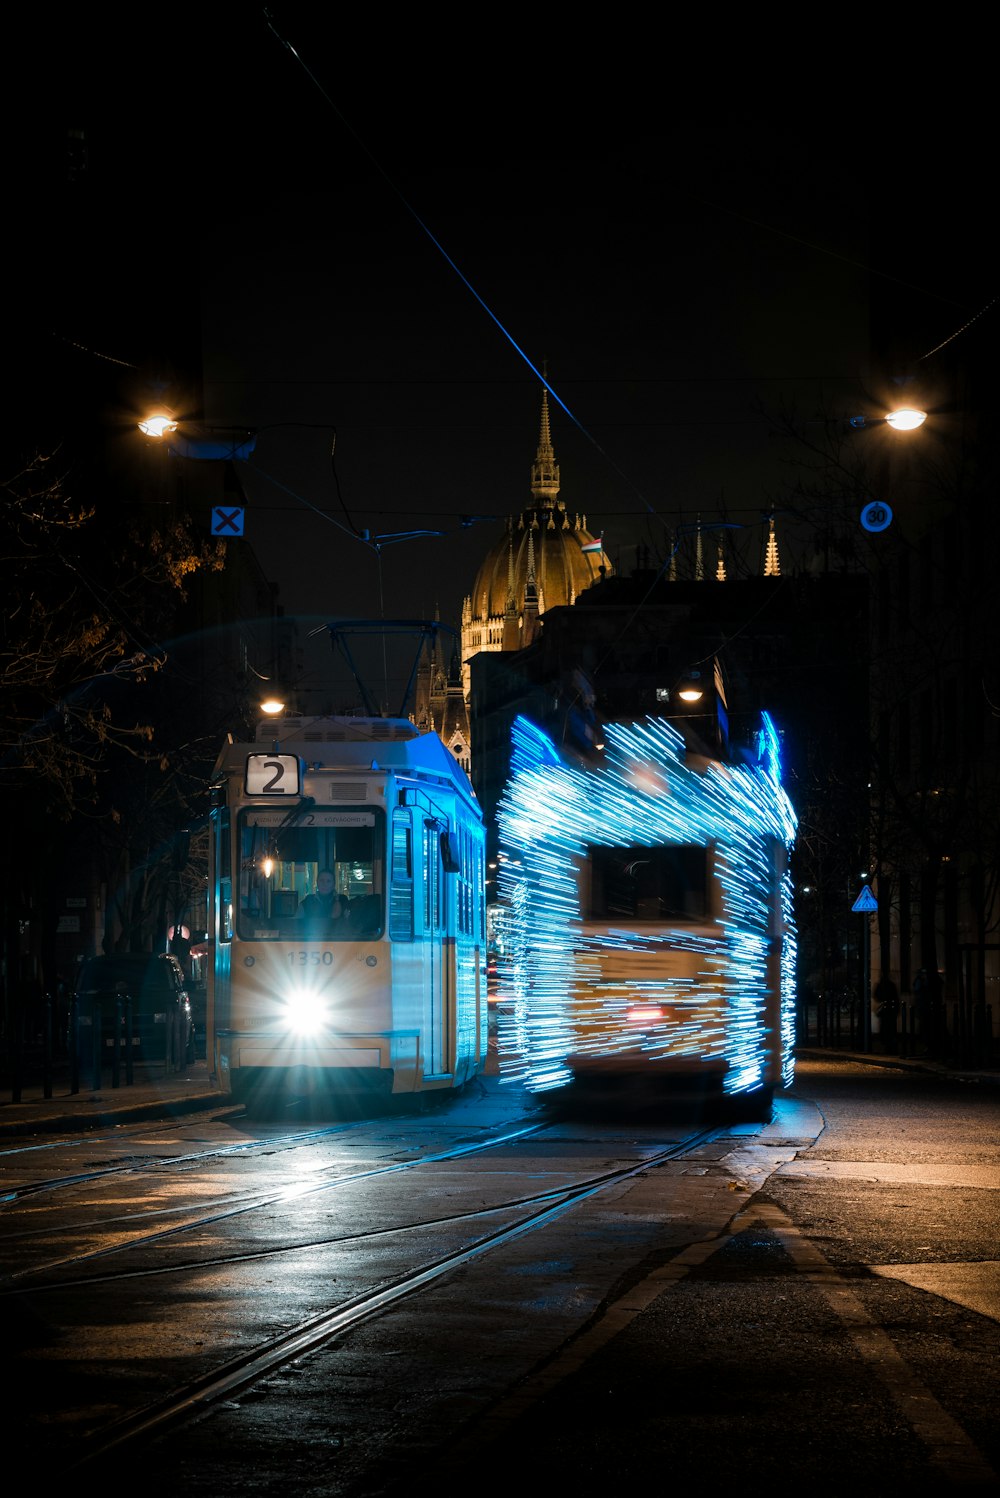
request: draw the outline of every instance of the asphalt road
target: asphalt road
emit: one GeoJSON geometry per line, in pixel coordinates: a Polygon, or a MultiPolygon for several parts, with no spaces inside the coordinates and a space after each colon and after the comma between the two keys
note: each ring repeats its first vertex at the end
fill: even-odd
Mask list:
{"type": "Polygon", "coordinates": [[[997,1491],[1000,1450],[996,1419],[1000,1305],[1000,1091],[987,1086],[839,1062],[806,1062],[771,1125],[704,1132],[698,1119],[551,1114],[496,1082],[467,1090],[452,1106],[340,1121],[266,1124],[214,1113],[5,1148],[0,1238],[5,1320],[17,1371],[7,1408],[16,1440],[72,1484],[134,1472],[146,1494],[427,1493],[460,1482],[485,1495],[553,1485],[586,1495],[636,1483],[762,1492],[791,1477],[819,1492],[893,1493],[901,1483],[997,1491]]]}

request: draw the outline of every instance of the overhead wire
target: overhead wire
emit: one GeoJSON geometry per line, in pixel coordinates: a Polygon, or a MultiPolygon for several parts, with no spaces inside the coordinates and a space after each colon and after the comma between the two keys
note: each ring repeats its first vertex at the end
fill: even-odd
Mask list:
{"type": "Polygon", "coordinates": [[[268,26],[278,42],[288,51],[389,188],[472,296],[537,379],[557,403],[580,433],[595,449],[609,466],[641,499],[651,514],[656,515],[655,509],[632,478],[624,471],[567,404],[552,385],[544,372],[538,369],[530,357],[469,279],[359,134],[338,107],[326,89],[295,48],[278,30],[270,10],[265,7],[264,16],[268,26]]]}
{"type": "Polygon", "coordinates": [[[918,363],[930,358],[964,333],[987,312],[996,305],[1000,297],[993,297],[989,302],[945,339],[918,359],[918,363]]]}
{"type": "MultiPolygon", "coordinates": [[[[652,583],[630,614],[628,625],[632,622],[657,585],[680,546],[681,533],[699,528],[695,526],[678,526],[676,538],[671,533],[664,518],[650,502],[641,489],[611,456],[550,383],[545,372],[539,369],[463,271],[337,105],[326,89],[290,41],[279,31],[269,10],[265,7],[264,14],[268,27],[281,46],[287,50],[397,199],[520,358],[585,439],[641,501],[647,514],[655,518],[667,532],[667,554],[652,583]]],[[[444,532],[421,531],[383,538],[387,541],[444,532]]],[[[732,523],[705,523],[701,529],[742,528],[732,523]]],[[[320,514],[325,513],[307,501],[303,501],[320,514]]],[[[627,624],[617,635],[621,639],[627,624]]],[[[291,494],[287,486],[277,484],[291,494]]],[[[606,657],[614,646],[609,645],[606,657]]]]}

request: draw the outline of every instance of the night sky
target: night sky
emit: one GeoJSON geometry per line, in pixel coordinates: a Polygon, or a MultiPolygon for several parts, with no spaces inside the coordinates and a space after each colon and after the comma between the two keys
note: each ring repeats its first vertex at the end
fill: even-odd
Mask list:
{"type": "MultiPolygon", "coordinates": [[[[773,432],[783,411],[805,421],[872,407],[867,316],[873,276],[914,316],[915,341],[949,333],[986,298],[983,267],[940,262],[941,217],[987,214],[968,197],[986,147],[967,118],[920,131],[933,163],[922,173],[884,169],[912,133],[896,58],[891,83],[870,89],[857,74],[858,44],[826,45],[805,70],[756,32],[719,41],[710,28],[647,36],[627,16],[614,30],[580,35],[534,16],[455,19],[367,17],[302,5],[260,5],[176,6],[160,20],[88,15],[59,30],[24,47],[24,189],[35,234],[24,275],[45,280],[44,321],[54,333],[136,364],[136,400],[152,374],[175,376],[172,393],[199,415],[186,357],[202,332],[205,418],[261,429],[254,459],[243,467],[249,542],[305,630],[333,616],[441,617],[454,625],[483,553],[528,499],[544,360],[553,390],[553,438],[568,510],[585,512],[616,564],[630,569],[640,543],[661,559],[676,525],[726,520],[733,572],[758,570],[768,511],[777,509],[792,545],[789,451],[773,432]],[[75,119],[86,129],[91,200],[83,236],[59,195],[36,193],[47,163],[75,119]],[[371,549],[350,533],[440,532],[371,549]]],[[[326,645],[307,659],[310,686],[324,685],[326,645]]],[[[873,72],[889,51],[870,35],[864,65],[873,72]]]]}

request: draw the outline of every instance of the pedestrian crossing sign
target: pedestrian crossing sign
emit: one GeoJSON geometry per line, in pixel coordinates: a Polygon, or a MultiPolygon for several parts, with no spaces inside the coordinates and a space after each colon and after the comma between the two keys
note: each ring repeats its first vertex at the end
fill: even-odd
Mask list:
{"type": "Polygon", "coordinates": [[[878,904],[869,885],[864,885],[852,907],[852,912],[869,914],[877,912],[878,904]]]}

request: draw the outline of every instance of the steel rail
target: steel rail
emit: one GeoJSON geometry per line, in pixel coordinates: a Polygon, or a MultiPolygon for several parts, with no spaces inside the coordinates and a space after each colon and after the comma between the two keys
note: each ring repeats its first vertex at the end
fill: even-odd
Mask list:
{"type": "MultiPolygon", "coordinates": [[[[354,1172],[329,1180],[299,1184],[231,1205],[220,1211],[84,1253],[70,1255],[6,1275],[0,1282],[0,1296],[5,1292],[4,1287],[21,1287],[35,1276],[143,1247],[186,1233],[275,1205],[318,1195],[359,1181],[410,1170],[420,1166],[455,1159],[492,1148],[510,1141],[541,1132],[552,1125],[536,1124],[413,1159],[354,1172]]],[[[171,1213],[196,1210],[205,1204],[199,1202],[191,1206],[160,1209],[171,1213]]],[[[105,1220],[94,1226],[107,1227],[109,1223],[105,1220]]]]}
{"type": "Polygon", "coordinates": [[[281,1367],[311,1353],[332,1340],[347,1333],[400,1300],[425,1289],[445,1275],[496,1248],[544,1226],[583,1201],[633,1177],[682,1156],[720,1134],[720,1129],[704,1130],[634,1164],[608,1171],[561,1189],[559,1199],[453,1253],[412,1270],[381,1287],[363,1293],[331,1309],[321,1311],[159,1401],[110,1425],[91,1439],[88,1449],[65,1470],[72,1474],[132,1442],[156,1438],[172,1426],[207,1416],[216,1404],[249,1387],[281,1367]]]}
{"type": "Polygon", "coordinates": [[[119,1175],[141,1174],[182,1168],[208,1160],[259,1149],[294,1148],[310,1141],[370,1125],[373,1120],[367,1119],[299,1132],[295,1134],[241,1141],[169,1158],[125,1161],[72,1175],[48,1178],[6,1191],[0,1190],[0,1207],[15,1205],[22,1200],[47,1192],[119,1175]]]}

